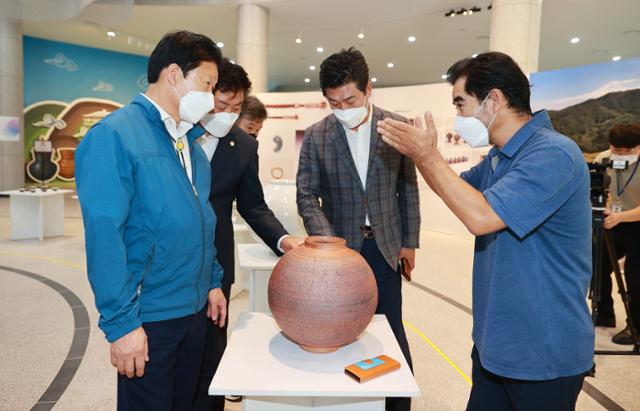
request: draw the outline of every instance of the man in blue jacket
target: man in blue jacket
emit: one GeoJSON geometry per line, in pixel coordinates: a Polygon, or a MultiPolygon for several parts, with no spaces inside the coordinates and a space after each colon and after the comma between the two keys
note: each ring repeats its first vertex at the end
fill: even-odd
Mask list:
{"type": "Polygon", "coordinates": [[[100,317],[99,324],[110,344],[111,363],[118,369],[118,410],[191,410],[194,398],[204,349],[207,316],[221,328],[226,321],[226,301],[221,289],[222,269],[217,261],[214,243],[216,217],[209,201],[211,174],[207,158],[202,150],[187,133],[214,105],[212,91],[216,84],[222,54],[214,42],[205,36],[184,31],[165,34],[151,54],[148,65],[149,90],[135,97],[130,104],[111,114],[91,129],[76,151],[76,177],[85,230],[87,269],[100,317]]]}

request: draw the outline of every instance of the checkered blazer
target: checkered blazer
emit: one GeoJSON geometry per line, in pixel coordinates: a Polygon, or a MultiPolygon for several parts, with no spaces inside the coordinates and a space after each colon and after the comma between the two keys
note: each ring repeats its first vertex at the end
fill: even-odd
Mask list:
{"type": "Polygon", "coordinates": [[[386,117],[407,121],[402,117],[373,106],[369,160],[365,187],[363,187],[350,151],[344,129],[335,116],[330,115],[306,129],[300,154],[297,178],[297,207],[309,235],[331,235],[345,238],[349,247],[357,251],[361,248],[363,239],[361,229],[367,213],[378,245],[386,260],[394,270],[397,266],[400,247],[418,248],[420,223],[419,198],[414,162],[383,142],[376,130],[376,123],[386,117]]]}

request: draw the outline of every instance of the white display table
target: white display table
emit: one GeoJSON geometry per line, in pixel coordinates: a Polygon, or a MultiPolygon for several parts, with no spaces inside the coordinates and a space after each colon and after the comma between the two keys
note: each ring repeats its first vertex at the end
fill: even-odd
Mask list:
{"type": "Polygon", "coordinates": [[[209,395],[235,395],[244,396],[243,411],[292,411],[311,410],[334,411],[384,411],[385,397],[416,397],[420,395],[419,387],[406,362],[385,317],[377,314],[361,337],[355,342],[332,353],[324,354],[315,354],[304,351],[297,345],[284,337],[273,318],[266,313],[243,313],[239,317],[219,366],[209,388],[209,395]],[[400,361],[401,369],[361,384],[346,375],[343,370],[347,365],[383,354],[400,361]]]}
{"type": "Polygon", "coordinates": [[[255,244],[237,244],[237,255],[240,268],[249,274],[249,311],[270,312],[267,296],[269,279],[272,271],[279,258],[266,245],[254,243],[255,244]]]}
{"type": "MultiPolygon", "coordinates": [[[[235,281],[231,289],[231,299],[249,287],[248,280],[244,272],[245,271],[240,268],[238,252],[234,252],[235,268],[235,281]]],[[[234,221],[233,226],[235,244],[249,243],[253,243],[254,241],[250,233],[250,230],[247,224],[242,219],[238,219],[238,221],[234,221]]]]}
{"type": "Polygon", "coordinates": [[[37,238],[42,241],[45,237],[60,236],[64,234],[64,195],[73,192],[73,190],[56,190],[48,189],[45,193],[38,188],[35,192],[14,190],[2,192],[0,194],[9,195],[10,199],[11,239],[17,240],[37,238]]]}

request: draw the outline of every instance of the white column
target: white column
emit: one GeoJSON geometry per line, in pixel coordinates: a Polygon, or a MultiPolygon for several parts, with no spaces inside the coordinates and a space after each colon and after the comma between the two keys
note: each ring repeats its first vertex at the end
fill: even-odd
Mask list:
{"type": "Polygon", "coordinates": [[[238,6],[237,61],[247,72],[252,83],[254,92],[266,92],[268,83],[267,70],[267,51],[268,29],[268,10],[264,7],[249,3],[245,3],[238,6]]]}
{"type": "Polygon", "coordinates": [[[0,17],[0,116],[18,116],[21,120],[21,134],[19,142],[0,142],[0,191],[14,189],[24,186],[25,178],[24,159],[23,161],[24,143],[23,106],[24,99],[23,94],[23,54],[22,25],[20,21],[7,20],[0,17]]]}
{"type": "Polygon", "coordinates": [[[492,10],[490,40],[490,50],[506,53],[512,57],[527,75],[538,70],[541,18],[542,0],[494,0],[492,4],[492,10]]]}

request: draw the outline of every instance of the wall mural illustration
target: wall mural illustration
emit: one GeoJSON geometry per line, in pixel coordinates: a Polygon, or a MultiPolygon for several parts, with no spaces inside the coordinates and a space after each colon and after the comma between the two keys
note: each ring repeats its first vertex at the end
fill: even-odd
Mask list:
{"type": "Polygon", "coordinates": [[[47,184],[58,187],[73,188],[75,183],[75,149],[91,127],[110,113],[127,103],[138,93],[145,91],[148,84],[146,75],[147,61],[146,57],[97,49],[24,36],[24,92],[25,98],[24,121],[25,145],[24,153],[25,171],[28,184],[47,184]]]}

